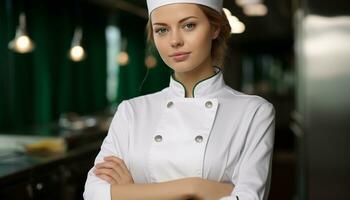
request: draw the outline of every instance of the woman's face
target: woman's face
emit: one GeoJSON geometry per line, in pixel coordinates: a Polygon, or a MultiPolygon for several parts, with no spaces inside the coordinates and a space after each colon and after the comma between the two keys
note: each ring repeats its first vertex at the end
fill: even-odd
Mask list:
{"type": "Polygon", "coordinates": [[[219,32],[212,28],[209,21],[199,6],[195,4],[178,3],[176,4],[171,4],[159,7],[151,13],[151,18],[154,42],[157,49],[164,62],[176,72],[186,72],[205,65],[211,65],[211,50],[212,40],[216,38],[219,32]]]}

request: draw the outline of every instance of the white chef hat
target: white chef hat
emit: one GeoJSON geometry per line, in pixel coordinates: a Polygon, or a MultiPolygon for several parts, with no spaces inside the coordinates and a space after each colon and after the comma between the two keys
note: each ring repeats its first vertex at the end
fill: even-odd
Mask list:
{"type": "Polygon", "coordinates": [[[161,6],[177,3],[191,3],[204,5],[209,7],[221,13],[223,4],[223,0],[147,0],[148,14],[150,15],[153,10],[161,6]]]}

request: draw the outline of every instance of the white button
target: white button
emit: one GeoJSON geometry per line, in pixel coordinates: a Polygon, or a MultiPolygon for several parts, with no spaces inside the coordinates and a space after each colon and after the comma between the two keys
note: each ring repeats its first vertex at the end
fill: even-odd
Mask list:
{"type": "Polygon", "coordinates": [[[172,107],[174,103],[171,101],[170,100],[167,104],[167,108],[168,108],[172,107]]]}
{"type": "Polygon", "coordinates": [[[155,141],[157,142],[161,142],[162,140],[162,136],[160,135],[156,135],[154,138],[155,141]]]}
{"type": "Polygon", "coordinates": [[[212,103],[211,101],[207,101],[205,104],[205,105],[207,108],[211,108],[213,104],[212,103]]]}
{"type": "Polygon", "coordinates": [[[196,136],[195,140],[197,143],[201,143],[203,141],[203,137],[201,135],[197,135],[199,136],[196,136]]]}

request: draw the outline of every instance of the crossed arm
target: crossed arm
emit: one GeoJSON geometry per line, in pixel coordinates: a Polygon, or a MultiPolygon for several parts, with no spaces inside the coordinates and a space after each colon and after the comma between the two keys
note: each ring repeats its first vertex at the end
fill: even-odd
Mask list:
{"type": "Polygon", "coordinates": [[[112,200],[127,200],[125,199],[142,200],[186,200],[190,199],[209,200],[219,199],[219,198],[230,195],[234,187],[233,184],[217,182],[194,177],[159,183],[145,184],[135,184],[132,177],[123,160],[113,156],[104,157],[104,162],[96,164],[94,172],[97,176],[111,184],[111,194],[112,200]]]}

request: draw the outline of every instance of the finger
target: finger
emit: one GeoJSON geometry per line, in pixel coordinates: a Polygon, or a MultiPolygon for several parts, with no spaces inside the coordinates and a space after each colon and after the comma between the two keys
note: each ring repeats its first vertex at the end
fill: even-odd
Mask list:
{"type": "Polygon", "coordinates": [[[106,175],[114,179],[117,183],[121,182],[122,178],[117,172],[114,171],[116,170],[105,168],[99,168],[101,169],[97,169],[94,171],[96,175],[106,175]]]}
{"type": "Polygon", "coordinates": [[[120,169],[122,170],[124,174],[130,175],[130,173],[123,160],[117,157],[113,156],[108,156],[110,157],[105,157],[104,159],[105,161],[109,161],[114,163],[117,164],[118,168],[122,168],[120,169]]]}
{"type": "Polygon", "coordinates": [[[121,179],[121,178],[120,174],[115,171],[115,170],[107,168],[101,168],[94,170],[94,173],[97,174],[105,174],[109,176],[114,178],[116,181],[117,179],[117,181],[121,179]]]}
{"type": "Polygon", "coordinates": [[[107,175],[103,174],[96,175],[98,176],[98,177],[106,181],[110,184],[116,184],[117,183],[114,179],[107,175]]]}
{"type": "Polygon", "coordinates": [[[113,181],[114,182],[118,183],[121,182],[121,177],[113,171],[112,171],[108,169],[98,169],[100,170],[96,170],[95,173],[96,176],[100,176],[102,175],[110,177],[113,181]]]}
{"type": "Polygon", "coordinates": [[[131,175],[127,174],[123,174],[123,173],[120,174],[114,171],[114,169],[104,168],[99,168],[101,169],[96,169],[94,172],[98,174],[105,173],[108,175],[113,177],[113,179],[115,179],[118,184],[133,183],[134,183],[134,180],[131,175]]]}
{"type": "Polygon", "coordinates": [[[95,166],[99,169],[105,168],[110,169],[116,170],[114,171],[120,175],[124,175],[126,174],[124,169],[120,166],[120,164],[110,161],[105,161],[107,162],[100,163],[95,166]]]}
{"type": "Polygon", "coordinates": [[[103,158],[105,159],[103,160],[113,161],[117,163],[122,163],[123,161],[124,160],[120,158],[115,156],[108,156],[103,158]]]}
{"type": "Polygon", "coordinates": [[[109,168],[112,167],[117,171],[121,178],[121,179],[118,180],[118,184],[129,183],[134,183],[133,177],[127,168],[123,160],[119,159],[120,158],[109,156],[111,157],[105,157],[107,158],[103,159],[107,161],[100,165],[102,165],[109,168]]]}
{"type": "Polygon", "coordinates": [[[119,165],[123,170],[125,174],[130,174],[130,173],[124,161],[124,160],[121,159],[117,157],[113,156],[108,156],[103,159],[107,161],[112,161],[119,164],[119,165]]]}
{"type": "Polygon", "coordinates": [[[115,156],[108,156],[103,158],[105,159],[103,160],[107,161],[111,161],[115,162],[119,164],[122,164],[123,163],[123,159],[120,158],[115,156]]]}

